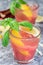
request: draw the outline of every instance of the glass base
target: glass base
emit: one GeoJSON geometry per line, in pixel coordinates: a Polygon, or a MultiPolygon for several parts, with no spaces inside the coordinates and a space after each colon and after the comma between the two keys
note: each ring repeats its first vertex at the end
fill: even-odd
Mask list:
{"type": "Polygon", "coordinates": [[[21,61],[15,60],[15,62],[17,62],[19,64],[27,64],[31,63],[34,59],[33,57],[31,60],[27,61],[21,61]]]}

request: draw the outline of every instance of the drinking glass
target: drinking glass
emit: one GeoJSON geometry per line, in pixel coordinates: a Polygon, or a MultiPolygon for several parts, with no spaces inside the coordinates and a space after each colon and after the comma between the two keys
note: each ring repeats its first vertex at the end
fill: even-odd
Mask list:
{"type": "Polygon", "coordinates": [[[38,13],[39,6],[37,2],[33,0],[24,0],[28,3],[23,7],[23,11],[22,9],[16,9],[15,17],[17,21],[22,22],[20,21],[26,20],[32,23],[33,24],[34,24],[37,17],[38,13]],[[26,11],[27,8],[27,7],[31,7],[27,10],[26,11]],[[26,9],[25,9],[24,9],[26,5],[27,5],[27,6],[26,9]]]}
{"type": "Polygon", "coordinates": [[[11,46],[13,48],[14,58],[15,58],[16,62],[23,64],[31,62],[33,59],[40,40],[40,30],[39,27],[37,27],[35,26],[35,28],[37,28],[39,32],[39,33],[37,34],[37,36],[33,37],[33,35],[30,34],[26,34],[29,33],[28,29],[24,28],[24,27],[20,27],[20,31],[18,32],[13,30],[13,31],[12,30],[10,31],[10,41],[11,41],[11,46]],[[23,34],[20,36],[20,33],[23,34]],[[24,31],[26,31],[24,32],[24,31]],[[26,32],[28,32],[26,33],[26,32]],[[20,32],[21,31],[21,32],[20,32]],[[21,38],[22,37],[22,38],[21,38]]]}

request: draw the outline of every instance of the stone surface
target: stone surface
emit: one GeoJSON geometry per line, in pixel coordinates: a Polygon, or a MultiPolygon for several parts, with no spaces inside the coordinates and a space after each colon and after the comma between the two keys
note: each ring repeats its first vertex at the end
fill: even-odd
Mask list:
{"type": "Polygon", "coordinates": [[[0,0],[0,11],[4,11],[3,10],[9,9],[10,2],[13,0],[0,0]]]}

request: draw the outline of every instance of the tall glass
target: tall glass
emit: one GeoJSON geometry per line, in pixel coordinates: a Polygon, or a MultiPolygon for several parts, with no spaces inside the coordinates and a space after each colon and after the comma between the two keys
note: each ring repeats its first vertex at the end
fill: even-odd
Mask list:
{"type": "Polygon", "coordinates": [[[26,0],[28,8],[29,7],[31,8],[27,10],[26,11],[27,8],[26,6],[26,10],[25,8],[24,10],[25,6],[24,6],[22,11],[22,9],[16,9],[15,17],[17,21],[22,22],[20,21],[26,20],[32,23],[33,24],[34,24],[38,14],[38,10],[39,6],[37,3],[32,0],[26,0]]]}
{"type": "Polygon", "coordinates": [[[40,40],[40,31],[38,27],[36,27],[38,29],[39,32],[38,35],[36,36],[35,37],[33,35],[29,34],[29,31],[26,28],[21,27],[21,30],[19,32],[13,30],[13,31],[10,31],[10,41],[11,41],[11,45],[13,49],[14,57],[16,61],[19,63],[23,63],[23,64],[28,63],[33,60],[37,48],[39,43],[39,40],[40,40]],[[20,32],[22,35],[20,36],[20,32]],[[24,32],[24,31],[26,31],[24,32]],[[21,31],[22,30],[22,31],[21,31]],[[27,33],[26,32],[27,32],[27,33]],[[21,38],[22,37],[22,38],[21,38]]]}

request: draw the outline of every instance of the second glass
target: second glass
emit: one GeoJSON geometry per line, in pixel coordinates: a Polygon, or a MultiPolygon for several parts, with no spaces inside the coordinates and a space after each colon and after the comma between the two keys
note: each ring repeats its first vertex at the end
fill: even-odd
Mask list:
{"type": "Polygon", "coordinates": [[[25,0],[29,3],[24,5],[22,3],[21,8],[23,9],[16,9],[15,18],[18,19],[16,20],[20,22],[24,20],[30,21],[33,25],[34,24],[38,14],[38,10],[39,6],[37,3],[32,0],[27,1],[29,0],[25,0]]]}

